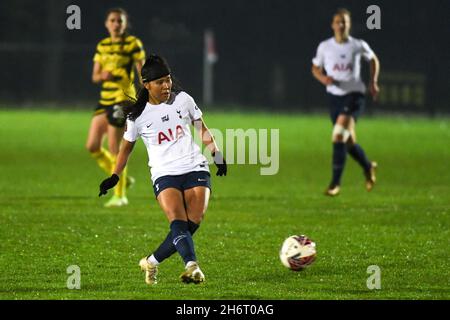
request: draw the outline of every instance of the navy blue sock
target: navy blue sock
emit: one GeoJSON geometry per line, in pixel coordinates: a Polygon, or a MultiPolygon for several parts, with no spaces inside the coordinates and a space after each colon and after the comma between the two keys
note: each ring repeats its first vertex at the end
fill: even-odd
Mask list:
{"type": "Polygon", "coordinates": [[[340,182],[342,174],[344,169],[346,158],[346,148],[345,143],[341,142],[336,142],[334,143],[333,144],[333,149],[332,170],[332,180],[331,184],[334,185],[340,185],[340,182]]]}
{"type": "Polygon", "coordinates": [[[192,261],[196,261],[196,257],[191,233],[189,231],[188,222],[180,220],[173,220],[170,226],[173,239],[172,240],[173,244],[185,263],[192,261]]]}
{"type": "Polygon", "coordinates": [[[370,170],[371,166],[370,162],[366,156],[364,151],[361,146],[357,144],[352,145],[348,147],[348,152],[352,157],[352,158],[360,164],[362,168],[366,171],[370,170]]]}
{"type": "MultiPolygon", "coordinates": [[[[169,232],[165,239],[160,245],[154,252],[153,254],[156,260],[161,263],[164,260],[168,258],[176,252],[177,252],[177,250],[173,244],[172,239],[173,241],[172,231],[169,231],[169,232]]],[[[195,232],[196,232],[200,225],[188,220],[188,229],[191,235],[192,236],[193,236],[195,232]]]]}
{"type": "Polygon", "coordinates": [[[188,229],[192,236],[193,236],[195,232],[196,232],[200,225],[193,222],[194,221],[188,220],[188,229]]]}

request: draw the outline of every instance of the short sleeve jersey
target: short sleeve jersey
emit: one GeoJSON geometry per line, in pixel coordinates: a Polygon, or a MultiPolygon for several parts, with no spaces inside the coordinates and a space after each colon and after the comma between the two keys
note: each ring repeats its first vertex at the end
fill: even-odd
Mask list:
{"type": "Polygon", "coordinates": [[[151,169],[151,175],[154,183],[160,176],[171,175],[179,175],[194,171],[205,171],[209,172],[208,162],[205,156],[201,153],[201,149],[194,141],[190,127],[193,121],[201,119],[202,113],[192,97],[183,91],[171,98],[172,102],[168,103],[162,103],[158,105],[147,104],[142,113],[135,121],[127,120],[126,130],[124,134],[124,139],[130,142],[134,142],[140,137],[143,141],[147,150],[149,160],[148,164],[151,169]]]}
{"type": "Polygon", "coordinates": [[[135,76],[134,67],[135,62],[145,60],[145,54],[142,42],[137,37],[129,35],[120,41],[115,42],[109,37],[100,41],[97,46],[93,61],[100,63],[102,70],[111,72],[114,78],[110,81],[103,81],[100,95],[99,104],[105,106],[113,105],[128,99],[127,95],[131,97],[135,97],[136,93],[133,85],[135,76]]]}
{"type": "Polygon", "coordinates": [[[327,86],[326,91],[332,94],[341,96],[353,92],[365,93],[366,87],[361,79],[360,70],[361,72],[360,64],[361,56],[368,62],[374,57],[374,53],[365,41],[351,37],[349,37],[348,41],[343,43],[337,43],[334,37],[319,43],[316,55],[311,62],[318,67],[323,67],[328,75],[338,82],[327,86]]]}

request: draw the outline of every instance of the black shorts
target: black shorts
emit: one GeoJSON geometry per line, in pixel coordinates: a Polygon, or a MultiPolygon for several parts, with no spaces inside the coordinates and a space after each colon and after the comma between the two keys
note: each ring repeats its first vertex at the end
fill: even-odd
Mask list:
{"type": "Polygon", "coordinates": [[[96,115],[101,114],[106,112],[108,121],[111,125],[119,128],[123,128],[125,125],[126,121],[126,117],[123,111],[123,107],[119,104],[116,104],[107,106],[99,104],[98,105],[94,111],[94,115],[96,115]]]}
{"type": "Polygon", "coordinates": [[[205,171],[194,171],[181,175],[169,175],[160,177],[155,181],[153,186],[154,192],[156,197],[158,197],[159,193],[164,190],[168,188],[175,188],[182,191],[195,187],[200,186],[208,187],[211,191],[211,181],[209,172],[205,171]]]}
{"type": "Polygon", "coordinates": [[[365,97],[362,93],[358,92],[354,92],[341,96],[339,96],[328,93],[329,98],[330,102],[330,116],[334,125],[338,117],[338,116],[342,114],[352,116],[356,122],[359,116],[363,112],[365,105],[365,97]]]}

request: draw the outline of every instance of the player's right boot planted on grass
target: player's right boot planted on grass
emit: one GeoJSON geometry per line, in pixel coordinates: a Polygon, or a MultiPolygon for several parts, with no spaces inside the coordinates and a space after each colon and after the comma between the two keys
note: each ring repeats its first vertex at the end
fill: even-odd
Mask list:
{"type": "Polygon", "coordinates": [[[203,273],[196,262],[190,261],[186,266],[186,270],[181,275],[180,277],[184,283],[193,283],[197,284],[205,281],[205,277],[203,273]]]}
{"type": "Polygon", "coordinates": [[[139,266],[141,267],[141,270],[145,272],[145,282],[150,285],[158,284],[157,283],[157,281],[158,267],[148,262],[147,257],[145,257],[140,260],[139,266]]]}

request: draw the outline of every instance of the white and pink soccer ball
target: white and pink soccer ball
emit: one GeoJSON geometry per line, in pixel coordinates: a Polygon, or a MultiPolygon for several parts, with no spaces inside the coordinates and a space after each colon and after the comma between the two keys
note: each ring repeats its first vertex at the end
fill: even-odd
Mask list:
{"type": "Polygon", "coordinates": [[[304,269],[310,265],[315,261],[316,257],[316,246],[314,242],[306,236],[304,235],[297,236],[296,234],[285,239],[281,248],[279,255],[281,261],[284,266],[294,271],[299,271],[304,269]]]}

